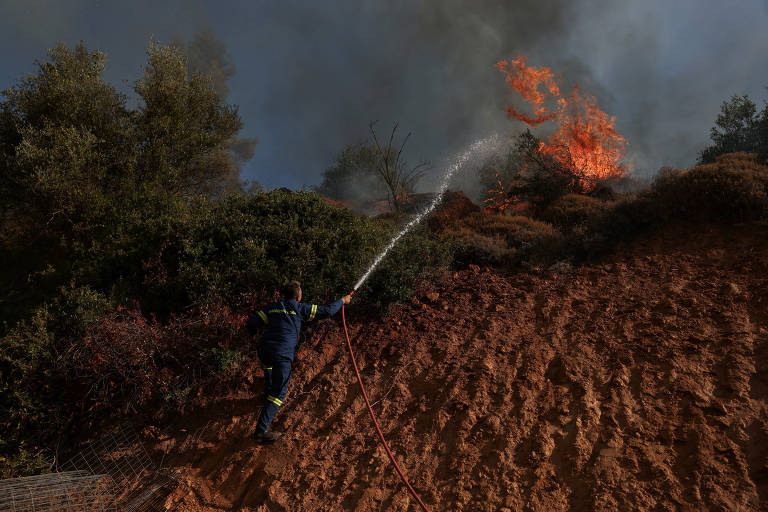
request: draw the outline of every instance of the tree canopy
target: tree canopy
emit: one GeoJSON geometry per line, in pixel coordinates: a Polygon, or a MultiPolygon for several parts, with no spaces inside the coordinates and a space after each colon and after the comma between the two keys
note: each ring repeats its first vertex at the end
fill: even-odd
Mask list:
{"type": "Polygon", "coordinates": [[[727,153],[741,152],[758,153],[764,158],[768,155],[768,103],[759,113],[755,103],[751,101],[747,95],[734,95],[731,100],[722,103],[720,111],[710,132],[712,143],[699,154],[699,163],[711,163],[715,161],[717,156],[727,153]]]}

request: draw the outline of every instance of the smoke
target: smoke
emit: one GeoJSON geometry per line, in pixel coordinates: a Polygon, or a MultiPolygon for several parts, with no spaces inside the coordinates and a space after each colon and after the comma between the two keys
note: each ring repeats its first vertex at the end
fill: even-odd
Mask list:
{"type": "MultiPolygon", "coordinates": [[[[236,75],[236,68],[228,52],[226,44],[218,38],[210,27],[202,27],[186,44],[179,35],[175,35],[172,40],[171,45],[180,49],[187,59],[187,65],[190,73],[201,73],[211,77],[214,89],[223,101],[227,101],[230,92],[228,83],[236,75]]],[[[241,173],[242,169],[254,155],[259,140],[255,138],[238,138],[231,142],[229,150],[232,156],[231,163],[235,166],[237,174],[241,173]]]]}
{"type": "Polygon", "coordinates": [[[183,51],[187,58],[187,64],[191,71],[208,75],[212,78],[214,88],[222,99],[226,99],[229,94],[228,81],[236,74],[236,68],[227,50],[226,44],[217,38],[211,27],[204,27],[186,44],[179,35],[174,36],[171,44],[183,51]]]}
{"type": "MultiPolygon", "coordinates": [[[[118,2],[33,0],[29,2],[0,2],[0,48],[6,49],[0,62],[2,87],[9,86],[59,39],[71,45],[83,39],[89,47],[103,49],[110,58],[108,77],[114,84],[133,79],[140,68],[150,33],[163,43],[179,32],[200,67],[215,72],[218,91],[239,106],[247,134],[259,135],[260,143],[252,159],[246,161],[242,173],[271,187],[315,185],[343,148],[368,138],[367,123],[377,119],[383,127],[399,121],[402,132],[413,132],[406,155],[411,162],[430,161],[435,167],[433,176],[422,181],[425,188],[434,187],[449,157],[475,140],[493,133],[512,136],[523,127],[505,116],[504,107],[515,100],[493,63],[525,54],[531,65],[551,67],[567,91],[576,83],[584,92],[595,95],[602,110],[616,117],[616,128],[628,139],[627,158],[641,176],[653,173],[663,165],[688,166],[708,142],[708,134],[722,102],[734,94],[747,94],[760,105],[765,97],[768,73],[764,63],[768,39],[766,0],[719,2],[695,0],[631,2],[600,0],[418,0],[337,0],[333,2],[231,2],[225,8],[182,0],[118,2]],[[194,35],[202,25],[211,29],[194,35]]],[[[543,125],[535,135],[547,136],[543,125]]]]}
{"type": "MultiPolygon", "coordinates": [[[[762,97],[762,86],[768,83],[760,58],[756,55],[766,38],[759,24],[750,21],[750,3],[740,3],[741,11],[726,13],[726,8],[684,2],[671,6],[657,2],[639,4],[598,0],[579,2],[555,1],[474,1],[445,0],[438,2],[337,2],[334,8],[316,6],[297,13],[291,6],[270,10],[270,25],[260,42],[275,41],[264,61],[255,61],[269,76],[269,84],[257,111],[266,118],[281,120],[269,127],[273,154],[255,162],[267,166],[278,158],[310,184],[325,163],[344,145],[360,139],[369,120],[378,118],[383,123],[400,122],[401,128],[414,132],[410,145],[410,160],[432,160],[439,175],[440,162],[476,138],[492,133],[515,134],[522,125],[506,118],[503,107],[514,100],[493,64],[498,60],[524,54],[532,65],[548,66],[559,73],[565,91],[577,83],[584,92],[595,95],[601,108],[617,118],[617,129],[628,139],[627,158],[640,176],[654,173],[662,165],[686,166],[693,164],[699,151],[707,144],[708,133],[721,101],[747,87],[762,97]],[[722,30],[725,36],[706,34],[722,30]],[[710,47],[713,38],[724,40],[710,47]],[[732,47],[725,47],[725,39],[732,40],[732,47]],[[745,27],[733,27],[738,19],[745,27]]],[[[436,181],[425,179],[424,186],[434,186],[436,181]]],[[[545,137],[546,126],[534,132],[545,137]]]]}

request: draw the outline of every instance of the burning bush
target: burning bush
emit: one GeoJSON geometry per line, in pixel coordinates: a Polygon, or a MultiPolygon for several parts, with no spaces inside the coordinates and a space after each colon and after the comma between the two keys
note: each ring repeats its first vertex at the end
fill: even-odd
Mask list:
{"type": "Polygon", "coordinates": [[[518,139],[518,150],[521,164],[511,180],[500,177],[489,199],[489,206],[496,209],[504,209],[520,198],[531,203],[534,208],[544,207],[555,198],[566,193],[589,193],[602,182],[624,176],[625,166],[621,161],[625,155],[627,142],[615,127],[615,119],[600,109],[595,98],[575,88],[568,96],[562,94],[560,86],[550,68],[529,66],[524,55],[510,61],[499,61],[495,66],[506,75],[506,83],[532,107],[533,115],[527,114],[512,106],[507,107],[508,115],[534,128],[546,122],[554,122],[556,127],[546,140],[539,140],[528,132],[518,139]]]}

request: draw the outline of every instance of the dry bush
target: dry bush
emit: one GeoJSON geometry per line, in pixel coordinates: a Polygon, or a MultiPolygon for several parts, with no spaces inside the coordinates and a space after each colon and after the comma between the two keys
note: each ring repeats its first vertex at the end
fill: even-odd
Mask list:
{"type": "Polygon", "coordinates": [[[559,231],[550,224],[526,217],[484,212],[477,212],[467,215],[444,232],[461,250],[455,259],[457,264],[468,263],[477,263],[472,261],[461,261],[473,252],[467,248],[475,243],[475,251],[494,263],[502,265],[526,261],[535,264],[544,263],[555,259],[563,247],[563,237],[559,231]]]}
{"type": "Polygon", "coordinates": [[[568,194],[557,199],[546,208],[540,217],[561,230],[570,232],[585,227],[607,211],[608,205],[602,200],[583,195],[575,194],[568,194]]]}
{"type": "Polygon", "coordinates": [[[475,204],[460,191],[449,191],[444,194],[442,202],[435,212],[429,215],[427,219],[428,225],[432,230],[439,231],[455,223],[470,214],[480,211],[480,207],[475,204]]]}
{"type": "Polygon", "coordinates": [[[763,219],[768,213],[768,166],[759,163],[755,155],[744,153],[734,153],[720,156],[714,163],[701,165],[688,170],[667,169],[658,175],[653,184],[651,196],[668,220],[678,219],[694,221],[746,221],[763,219]]]}
{"type": "Polygon", "coordinates": [[[504,266],[513,263],[517,251],[509,245],[504,237],[497,235],[489,235],[481,234],[466,228],[460,228],[455,232],[451,233],[450,238],[453,248],[454,265],[463,268],[470,264],[475,264],[497,266],[504,266]]]}

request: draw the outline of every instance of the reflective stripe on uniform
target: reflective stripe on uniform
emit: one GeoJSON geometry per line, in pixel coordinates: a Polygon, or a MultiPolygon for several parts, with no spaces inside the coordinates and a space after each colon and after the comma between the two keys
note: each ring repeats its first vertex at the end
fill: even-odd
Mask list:
{"type": "Polygon", "coordinates": [[[290,314],[295,315],[298,314],[294,311],[290,311],[283,309],[273,309],[268,311],[269,314],[275,313],[290,314]]]}
{"type": "Polygon", "coordinates": [[[264,367],[264,370],[271,370],[274,368],[270,367],[264,367]]]}
{"type": "Polygon", "coordinates": [[[267,324],[269,323],[268,316],[263,312],[265,311],[261,310],[257,312],[259,313],[258,314],[264,323],[267,324]]]}
{"type": "Polygon", "coordinates": [[[282,405],[283,404],[282,400],[279,399],[268,394],[267,399],[268,400],[278,406],[278,407],[282,405]]]}
{"type": "Polygon", "coordinates": [[[310,321],[313,320],[316,314],[318,306],[313,304],[311,307],[311,312],[309,318],[310,321]]]}

